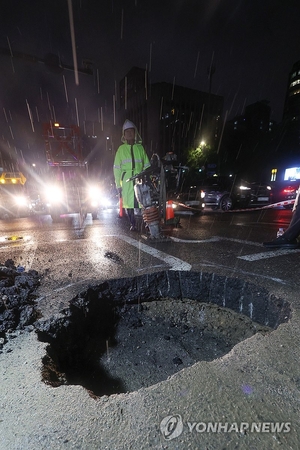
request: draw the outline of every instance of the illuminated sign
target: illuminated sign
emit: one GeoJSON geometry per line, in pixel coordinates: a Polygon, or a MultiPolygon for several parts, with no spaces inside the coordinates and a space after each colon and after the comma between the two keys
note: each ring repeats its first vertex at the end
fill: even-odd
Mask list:
{"type": "Polygon", "coordinates": [[[284,176],[284,180],[287,181],[300,180],[300,167],[295,167],[291,168],[287,168],[285,171],[284,176]]]}

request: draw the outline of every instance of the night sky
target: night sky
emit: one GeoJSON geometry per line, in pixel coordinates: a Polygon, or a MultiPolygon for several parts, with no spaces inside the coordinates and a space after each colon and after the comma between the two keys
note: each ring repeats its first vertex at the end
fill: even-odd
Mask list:
{"type": "MultiPolygon", "coordinates": [[[[79,68],[84,60],[92,60],[95,76],[83,75],[76,86],[74,72],[64,71],[68,92],[68,99],[62,80],[62,73],[54,73],[40,63],[32,63],[2,54],[0,58],[1,79],[0,94],[0,110],[2,132],[10,140],[16,139],[17,130],[13,130],[15,116],[24,114],[22,127],[29,127],[26,137],[30,142],[30,134],[35,132],[34,123],[44,120],[40,102],[51,104],[58,115],[74,108],[74,98],[80,98],[78,117],[94,120],[100,107],[111,104],[116,85],[133,66],[148,68],[151,82],[165,81],[207,92],[209,88],[208,69],[212,64],[215,68],[212,83],[212,93],[224,96],[224,114],[229,118],[242,113],[244,106],[264,99],[269,100],[272,111],[271,118],[281,122],[288,77],[294,63],[300,59],[300,0],[159,0],[72,0],[77,60],[79,68]],[[29,123],[28,105],[32,110],[32,119],[29,123]]],[[[2,0],[0,8],[1,49],[29,54],[43,60],[48,53],[57,54],[65,65],[74,66],[68,6],[68,0],[47,0],[31,1],[2,0]]]]}

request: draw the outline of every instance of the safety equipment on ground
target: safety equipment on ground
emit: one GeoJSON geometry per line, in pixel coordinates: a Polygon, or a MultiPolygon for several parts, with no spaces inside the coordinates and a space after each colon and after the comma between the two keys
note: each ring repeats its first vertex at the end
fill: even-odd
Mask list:
{"type": "Polygon", "coordinates": [[[277,238],[283,235],[284,233],[284,229],[283,228],[279,228],[277,232],[277,238]]]}
{"type": "Polygon", "coordinates": [[[134,187],[135,194],[138,201],[142,206],[142,215],[144,221],[148,227],[150,233],[150,237],[156,239],[161,238],[160,229],[160,218],[158,206],[153,204],[153,200],[151,194],[151,190],[150,186],[146,183],[142,182],[137,182],[134,187]]]}
{"type": "Polygon", "coordinates": [[[150,234],[149,239],[159,242],[165,242],[171,240],[161,232],[161,219],[164,219],[165,223],[171,224],[176,226],[180,223],[178,217],[175,217],[173,207],[174,203],[172,200],[166,201],[166,181],[165,174],[166,170],[164,165],[165,161],[160,159],[158,155],[154,154],[151,159],[151,166],[147,168],[143,171],[127,179],[124,178],[125,183],[135,181],[134,188],[135,196],[142,208],[142,217],[150,234]],[[166,212],[168,207],[168,213],[166,212]]]}
{"type": "Polygon", "coordinates": [[[148,226],[151,238],[161,238],[160,227],[160,222],[159,211],[157,206],[152,206],[145,208],[142,213],[144,222],[148,226]]]}
{"type": "Polygon", "coordinates": [[[168,200],[166,204],[166,222],[170,220],[173,220],[175,216],[174,217],[173,202],[172,200],[168,200]]]}

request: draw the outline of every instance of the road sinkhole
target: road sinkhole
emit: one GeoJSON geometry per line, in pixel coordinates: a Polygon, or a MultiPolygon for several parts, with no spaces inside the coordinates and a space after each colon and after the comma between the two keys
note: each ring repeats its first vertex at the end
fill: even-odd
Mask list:
{"type": "Polygon", "coordinates": [[[69,307],[56,316],[46,320],[41,319],[35,324],[40,340],[48,343],[42,366],[42,377],[44,382],[55,387],[65,384],[70,385],[81,385],[86,388],[91,396],[95,397],[133,391],[161,382],[179,371],[200,361],[211,361],[228,353],[235,345],[257,333],[265,334],[273,331],[282,323],[290,320],[291,312],[289,303],[269,293],[266,289],[239,279],[224,277],[209,273],[167,271],[131,278],[109,280],[89,288],[71,300],[69,307]]]}

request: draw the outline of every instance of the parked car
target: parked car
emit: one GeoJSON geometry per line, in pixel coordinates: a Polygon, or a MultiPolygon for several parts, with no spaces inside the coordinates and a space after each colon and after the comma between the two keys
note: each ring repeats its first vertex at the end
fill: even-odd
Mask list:
{"type": "MultiPolygon", "coordinates": [[[[279,202],[284,202],[290,200],[294,200],[296,197],[297,193],[300,183],[299,179],[298,181],[288,181],[278,184],[273,188],[274,192],[274,199],[276,203],[279,202]]],[[[285,205],[284,208],[289,209],[293,208],[293,204],[288,204],[290,205],[285,205]]]]}
{"type": "Polygon", "coordinates": [[[273,191],[272,187],[268,184],[255,182],[251,182],[253,183],[250,183],[251,191],[251,195],[250,206],[254,206],[258,207],[261,206],[265,206],[273,203],[273,191]]]}
{"type": "Polygon", "coordinates": [[[250,205],[251,197],[251,184],[244,180],[238,179],[236,177],[218,176],[213,176],[213,177],[204,179],[201,185],[201,189],[204,193],[204,199],[205,206],[215,210],[220,209],[224,211],[230,210],[234,208],[246,208],[250,205]]]}

